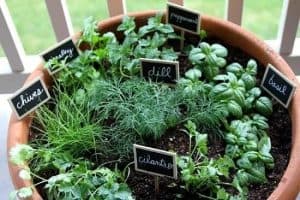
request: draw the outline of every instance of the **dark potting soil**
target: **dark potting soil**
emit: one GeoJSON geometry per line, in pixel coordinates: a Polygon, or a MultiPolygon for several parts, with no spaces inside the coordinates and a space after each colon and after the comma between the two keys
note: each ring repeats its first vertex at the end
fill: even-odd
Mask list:
{"type": "MultiPolygon", "coordinates": [[[[286,168],[288,163],[291,145],[291,122],[288,111],[279,104],[273,101],[273,113],[269,118],[269,125],[270,127],[268,132],[271,139],[272,146],[271,153],[275,161],[275,165],[274,169],[267,171],[268,183],[257,185],[251,185],[249,188],[248,199],[253,200],[262,200],[267,198],[277,186],[286,168]]],[[[170,200],[177,199],[177,195],[181,195],[184,199],[192,200],[197,199],[202,199],[197,196],[190,194],[179,186],[180,184],[179,178],[176,180],[169,178],[160,177],[160,189],[159,193],[155,196],[154,178],[153,176],[138,172],[135,171],[133,165],[130,168],[130,174],[127,182],[137,200],[152,200],[156,199],[161,200],[170,200]]],[[[165,150],[172,150],[181,155],[187,154],[189,150],[189,139],[186,133],[180,131],[184,127],[181,125],[177,125],[179,126],[168,129],[160,140],[151,142],[146,145],[165,150]]],[[[205,40],[209,43],[220,43],[227,47],[228,51],[227,63],[238,62],[245,67],[251,57],[239,49],[224,43],[218,39],[212,38],[205,40]]],[[[208,151],[209,157],[218,157],[218,155],[223,155],[225,150],[225,144],[220,138],[215,140],[209,140],[208,151]]],[[[187,55],[182,55],[179,57],[180,67],[180,74],[183,75],[191,66],[187,59],[187,55]]],[[[257,84],[260,84],[265,68],[261,63],[258,63],[258,69],[257,84]]],[[[200,41],[196,37],[188,36],[188,43],[196,44],[200,41]]],[[[37,188],[40,194],[44,194],[41,186],[37,188]]],[[[35,134],[31,135],[31,139],[34,139],[35,134]]],[[[33,134],[36,130],[31,131],[33,134]]],[[[42,196],[46,199],[45,195],[42,196]]],[[[53,172],[48,173],[53,174],[53,172]]]]}

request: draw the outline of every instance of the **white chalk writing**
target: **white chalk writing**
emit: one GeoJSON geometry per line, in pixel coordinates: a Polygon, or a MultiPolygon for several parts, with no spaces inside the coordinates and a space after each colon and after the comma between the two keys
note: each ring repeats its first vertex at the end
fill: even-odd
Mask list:
{"type": "Polygon", "coordinates": [[[281,94],[286,95],[287,86],[282,84],[276,83],[274,79],[274,73],[269,80],[268,83],[270,85],[276,90],[280,93],[283,93],[281,94]]]}
{"type": "Polygon", "coordinates": [[[60,60],[66,57],[72,58],[73,57],[73,53],[74,49],[61,49],[59,55],[52,57],[57,59],[60,60]]]}
{"type": "Polygon", "coordinates": [[[198,24],[198,20],[197,19],[193,19],[187,18],[183,16],[179,15],[175,13],[171,13],[170,18],[171,19],[175,18],[173,19],[175,19],[177,23],[189,23],[198,24]]]}
{"type": "Polygon", "coordinates": [[[41,95],[44,91],[43,89],[36,89],[36,90],[31,93],[32,94],[27,94],[27,93],[23,95],[23,94],[19,96],[20,100],[17,103],[17,108],[20,109],[21,109],[29,103],[40,97],[41,95]]]}
{"type": "Polygon", "coordinates": [[[151,70],[148,71],[148,77],[157,77],[164,78],[169,77],[167,78],[172,78],[170,72],[171,74],[171,68],[169,67],[164,67],[158,68],[154,66],[153,66],[151,70]]]}
{"type": "Polygon", "coordinates": [[[144,156],[139,156],[138,161],[138,162],[142,164],[146,164],[156,166],[158,166],[162,168],[167,169],[169,170],[173,168],[173,164],[171,163],[167,163],[164,159],[156,160],[152,158],[151,157],[149,154],[144,156]]]}

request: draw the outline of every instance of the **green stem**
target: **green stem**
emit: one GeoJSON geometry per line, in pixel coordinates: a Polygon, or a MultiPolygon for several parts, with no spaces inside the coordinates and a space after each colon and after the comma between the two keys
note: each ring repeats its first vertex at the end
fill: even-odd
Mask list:
{"type": "Polygon", "coordinates": [[[218,200],[215,198],[211,197],[198,193],[196,194],[201,198],[212,200],[218,200]]]}
{"type": "Polygon", "coordinates": [[[230,183],[223,182],[219,182],[219,184],[228,186],[232,186],[232,187],[234,186],[230,183]]]}
{"type": "Polygon", "coordinates": [[[121,75],[128,78],[132,78],[132,77],[128,75],[123,72],[122,67],[119,67],[121,75]]]}
{"type": "Polygon", "coordinates": [[[118,160],[114,160],[103,163],[100,165],[98,166],[101,167],[102,167],[108,164],[116,162],[121,162],[121,161],[119,158],[118,160]]]}
{"type": "Polygon", "coordinates": [[[130,171],[130,167],[129,166],[135,163],[133,162],[128,163],[125,167],[123,173],[124,178],[125,177],[125,173],[124,173],[127,168],[128,170],[127,176],[124,181],[126,184],[128,177],[129,179],[130,171]]]}
{"type": "Polygon", "coordinates": [[[36,177],[43,181],[43,182],[48,181],[48,180],[32,172],[30,172],[32,176],[33,175],[35,177],[36,177]]]}
{"type": "Polygon", "coordinates": [[[37,186],[46,182],[48,182],[48,180],[44,180],[44,181],[39,182],[33,185],[36,186],[37,186]]]}

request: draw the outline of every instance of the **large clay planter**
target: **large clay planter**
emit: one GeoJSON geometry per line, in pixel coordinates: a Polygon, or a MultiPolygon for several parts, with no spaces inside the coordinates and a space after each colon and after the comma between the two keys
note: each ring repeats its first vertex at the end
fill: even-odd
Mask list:
{"type": "MultiPolygon", "coordinates": [[[[299,85],[295,75],[286,62],[280,56],[267,46],[264,42],[260,40],[252,34],[244,30],[235,24],[222,20],[206,16],[202,16],[201,28],[205,30],[210,34],[222,39],[224,42],[232,45],[238,47],[266,66],[269,63],[274,66],[291,80],[299,85]]],[[[297,89],[289,108],[289,112],[292,120],[292,146],[290,160],[287,168],[279,184],[269,198],[273,200],[292,200],[296,198],[300,188],[300,175],[299,171],[300,163],[300,95],[300,89],[297,89]]],[[[12,114],[9,124],[7,146],[7,153],[14,146],[19,143],[27,143],[28,139],[29,129],[31,121],[31,117],[29,116],[19,121],[16,116],[12,114]]],[[[118,16],[102,21],[98,25],[100,32],[115,31],[122,19],[122,16],[118,16]]],[[[13,183],[17,189],[18,188],[31,185],[31,183],[23,180],[18,177],[19,168],[9,162],[8,164],[13,183]]],[[[146,24],[148,18],[156,14],[156,11],[149,11],[130,14],[135,17],[138,25],[146,24]]],[[[50,77],[41,64],[28,78],[26,83],[38,75],[42,76],[49,86],[50,82],[50,77]]],[[[36,191],[33,196],[33,199],[42,199],[36,191]]]]}

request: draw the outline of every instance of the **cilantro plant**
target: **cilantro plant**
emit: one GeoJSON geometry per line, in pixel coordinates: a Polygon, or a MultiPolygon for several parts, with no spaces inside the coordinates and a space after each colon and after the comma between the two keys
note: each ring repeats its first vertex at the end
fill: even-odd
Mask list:
{"type": "Polygon", "coordinates": [[[233,161],[229,156],[225,155],[224,157],[212,158],[208,158],[207,154],[208,150],[208,139],[207,134],[203,134],[199,133],[196,129],[196,124],[189,120],[185,126],[186,128],[185,132],[189,135],[190,141],[189,145],[190,149],[189,154],[185,156],[178,156],[178,165],[180,169],[181,179],[185,185],[184,186],[185,189],[192,193],[195,193],[199,198],[203,198],[208,199],[221,197],[220,196],[224,196],[224,199],[229,199],[229,194],[224,188],[224,186],[229,186],[234,187],[228,182],[224,182],[224,180],[229,181],[229,171],[235,168],[235,165],[233,161]],[[194,146],[191,146],[193,142],[194,146]],[[205,195],[209,193],[209,196],[205,195]]]}

